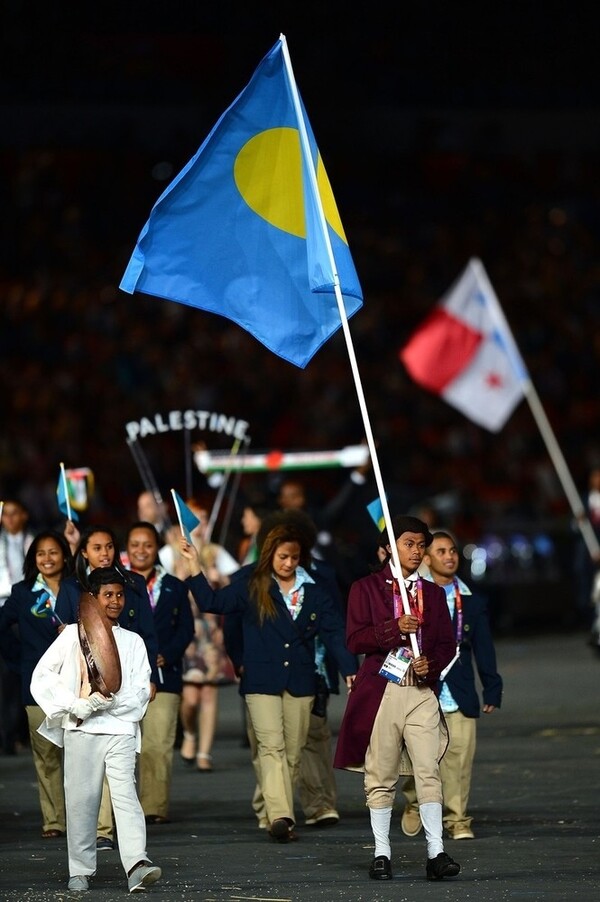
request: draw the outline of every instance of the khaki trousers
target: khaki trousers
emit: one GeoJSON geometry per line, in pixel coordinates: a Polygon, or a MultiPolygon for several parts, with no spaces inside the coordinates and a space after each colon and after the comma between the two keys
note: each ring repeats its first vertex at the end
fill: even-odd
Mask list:
{"type": "Polygon", "coordinates": [[[285,691],[279,695],[247,694],[245,698],[248,717],[257,742],[255,769],[258,785],[262,791],[268,824],[279,818],[286,818],[295,824],[294,803],[294,792],[299,770],[301,754],[307,739],[313,696],[294,697],[285,691]]]}
{"type": "Polygon", "coordinates": [[[428,687],[404,686],[388,681],[375,719],[365,760],[364,786],[367,808],[393,807],[400,774],[402,753],[405,747],[411,759],[419,804],[434,802],[442,803],[442,788],[438,760],[440,753],[440,712],[438,700],[434,692],[428,687]]]}
{"type": "Polygon", "coordinates": [[[66,819],[64,795],[63,750],[39,734],[37,730],[46,717],[40,706],[28,705],[26,709],[33,760],[36,771],[41,812],[43,824],[43,831],[52,830],[66,831],[66,819]]]}
{"type": "MultiPolygon", "coordinates": [[[[312,818],[325,811],[335,810],[337,801],[337,789],[333,770],[331,740],[331,732],[326,718],[316,717],[311,712],[309,729],[306,745],[302,751],[296,787],[305,818],[312,818]]],[[[256,738],[249,722],[247,728],[253,765],[257,779],[257,783],[252,800],[252,806],[259,823],[268,823],[265,803],[259,780],[258,753],[256,738]]]]}
{"type": "Polygon", "coordinates": [[[337,792],[332,760],[331,731],[326,717],[317,717],[311,713],[307,741],[301,756],[297,787],[299,800],[306,818],[312,818],[325,811],[336,810],[337,792]]]}
{"type": "Polygon", "coordinates": [[[158,815],[162,817],[168,817],[173,758],[173,751],[176,735],[181,696],[177,693],[157,692],[141,723],[142,738],[141,751],[138,762],[140,790],[140,799],[145,815],[158,815]]]}
{"type": "MultiPolygon", "coordinates": [[[[443,823],[446,828],[464,827],[469,828],[472,820],[467,811],[476,745],[476,718],[468,718],[458,711],[444,714],[449,732],[449,744],[446,752],[440,763],[440,773],[442,781],[444,804],[443,823]]],[[[403,785],[403,791],[408,805],[413,808],[417,807],[414,779],[410,776],[403,785]]]]}

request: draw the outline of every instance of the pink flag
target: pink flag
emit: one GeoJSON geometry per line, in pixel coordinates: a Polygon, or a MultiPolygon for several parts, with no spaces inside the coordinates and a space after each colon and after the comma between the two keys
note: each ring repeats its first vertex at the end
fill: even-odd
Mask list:
{"type": "Polygon", "coordinates": [[[479,425],[493,432],[500,431],[518,403],[524,396],[529,377],[490,282],[480,261],[472,259],[461,276],[399,352],[399,357],[415,382],[441,397],[479,425]]]}

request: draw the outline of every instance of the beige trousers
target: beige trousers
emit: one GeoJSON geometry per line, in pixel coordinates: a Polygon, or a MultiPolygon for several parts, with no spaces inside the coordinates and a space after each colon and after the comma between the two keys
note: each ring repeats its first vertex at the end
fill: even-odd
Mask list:
{"type": "Polygon", "coordinates": [[[312,818],[325,811],[336,810],[337,792],[332,760],[331,731],[326,717],[318,717],[311,714],[307,741],[301,756],[297,787],[299,800],[305,817],[312,818]]]}
{"type": "Polygon", "coordinates": [[[34,764],[36,771],[41,812],[43,824],[43,831],[53,830],[66,831],[66,819],[64,793],[63,750],[39,734],[37,730],[46,717],[40,706],[28,705],[26,711],[28,722],[30,742],[34,764]]]}
{"type": "Polygon", "coordinates": [[[442,803],[442,788],[438,761],[440,754],[440,712],[438,700],[434,692],[428,687],[402,686],[388,680],[373,726],[365,760],[364,786],[367,808],[393,807],[400,774],[402,753],[405,747],[411,759],[417,795],[420,804],[434,802],[442,803]]]}
{"type": "MultiPolygon", "coordinates": [[[[335,810],[337,801],[337,789],[333,770],[331,740],[331,732],[326,718],[317,717],[311,714],[307,741],[301,755],[296,788],[305,818],[312,818],[325,811],[335,810]]],[[[251,804],[260,823],[268,822],[265,803],[259,780],[260,772],[258,765],[258,751],[256,739],[251,725],[248,721],[247,728],[253,765],[257,779],[257,783],[251,804]]]]}
{"type": "MultiPolygon", "coordinates": [[[[449,743],[448,748],[440,763],[440,773],[442,781],[444,804],[443,823],[445,828],[470,827],[472,819],[467,813],[473,765],[476,748],[476,718],[465,717],[460,711],[445,714],[449,732],[449,743]]],[[[403,785],[403,791],[408,805],[413,808],[417,807],[414,779],[410,776],[403,785]]]]}
{"type": "Polygon", "coordinates": [[[279,818],[286,818],[295,824],[294,803],[294,791],[299,771],[301,754],[307,739],[313,696],[294,697],[286,691],[279,695],[249,694],[245,696],[248,718],[257,741],[255,770],[258,784],[262,792],[268,824],[279,818]]]}
{"type": "Polygon", "coordinates": [[[141,723],[142,740],[138,766],[140,799],[145,815],[158,815],[162,817],[168,817],[173,758],[173,751],[176,735],[180,702],[179,693],[158,692],[149,706],[141,723]]]}

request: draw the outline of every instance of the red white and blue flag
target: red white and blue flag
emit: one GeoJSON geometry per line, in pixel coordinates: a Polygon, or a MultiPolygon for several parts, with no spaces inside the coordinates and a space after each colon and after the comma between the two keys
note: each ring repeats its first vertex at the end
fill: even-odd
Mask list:
{"type": "Polygon", "coordinates": [[[474,422],[493,432],[501,430],[529,386],[529,376],[483,266],[479,260],[472,258],[463,273],[399,352],[399,358],[414,381],[442,398],[474,422]]]}

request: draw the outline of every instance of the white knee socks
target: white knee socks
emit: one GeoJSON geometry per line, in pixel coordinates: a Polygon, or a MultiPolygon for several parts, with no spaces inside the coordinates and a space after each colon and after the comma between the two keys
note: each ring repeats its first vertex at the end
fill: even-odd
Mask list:
{"type": "Polygon", "coordinates": [[[374,857],[383,855],[391,860],[391,848],[389,840],[390,827],[392,811],[392,807],[385,808],[369,808],[371,825],[375,843],[374,857]]]}
{"type": "Polygon", "coordinates": [[[442,807],[441,803],[432,802],[419,805],[419,811],[425,834],[427,843],[427,850],[428,858],[435,858],[439,853],[444,851],[442,836],[443,835],[442,816],[442,807]]]}

